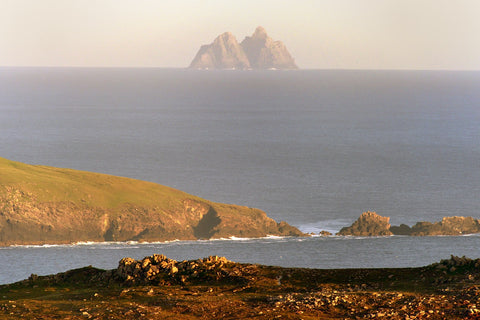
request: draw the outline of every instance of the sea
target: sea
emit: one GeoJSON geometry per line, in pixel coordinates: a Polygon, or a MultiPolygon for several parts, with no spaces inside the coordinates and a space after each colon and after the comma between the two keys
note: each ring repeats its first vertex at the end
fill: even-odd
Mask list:
{"type": "MultiPolygon", "coordinates": [[[[472,216],[480,219],[480,71],[371,71],[365,70],[223,71],[150,68],[67,68],[1,67],[0,72],[0,157],[22,162],[105,173],[156,182],[214,201],[260,208],[277,221],[285,221],[305,232],[329,231],[334,233],[351,224],[366,210],[390,217],[393,225],[440,220],[445,216],[472,216]]],[[[156,253],[180,260],[219,255],[234,261],[306,268],[412,267],[426,265],[454,255],[480,258],[480,235],[413,237],[268,237],[260,239],[233,238],[204,241],[181,241],[150,243],[81,243],[58,245],[0,247],[0,284],[26,279],[30,274],[51,274],[89,265],[107,269],[115,268],[121,258],[129,256],[138,259],[156,253]]]]}

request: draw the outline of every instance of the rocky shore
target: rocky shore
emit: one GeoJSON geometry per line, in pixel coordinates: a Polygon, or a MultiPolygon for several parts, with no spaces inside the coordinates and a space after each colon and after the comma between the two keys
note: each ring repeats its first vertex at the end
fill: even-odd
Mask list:
{"type": "Polygon", "coordinates": [[[336,235],[349,236],[382,236],[397,235],[420,236],[456,235],[460,235],[480,233],[480,220],[469,217],[460,217],[456,216],[450,217],[444,217],[441,221],[432,223],[430,222],[418,222],[411,227],[402,223],[400,226],[391,226],[389,222],[390,218],[381,216],[372,211],[366,211],[349,227],[343,227],[336,235]]]}
{"type": "Polygon", "coordinates": [[[480,319],[480,259],[454,257],[425,267],[389,269],[342,269],[328,270],[272,267],[252,264],[240,264],[217,256],[187,261],[176,261],[161,255],[153,255],[140,260],[125,258],[120,261],[117,270],[103,270],[87,267],[49,276],[31,275],[29,279],[17,283],[0,286],[0,318],[5,319],[219,319],[458,319],[480,319]]]}

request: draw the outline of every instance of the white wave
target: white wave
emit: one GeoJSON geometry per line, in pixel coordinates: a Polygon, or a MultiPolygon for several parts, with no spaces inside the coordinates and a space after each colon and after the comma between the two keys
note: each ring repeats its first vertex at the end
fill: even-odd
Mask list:
{"type": "Polygon", "coordinates": [[[244,241],[251,240],[251,238],[246,238],[240,237],[232,236],[226,239],[223,240],[239,241],[244,241]]]}
{"type": "Polygon", "coordinates": [[[59,247],[63,248],[72,247],[92,247],[106,249],[134,248],[138,248],[144,245],[160,245],[173,243],[184,244],[192,244],[207,243],[217,241],[241,241],[245,242],[263,240],[272,240],[277,241],[289,239],[299,238],[303,237],[282,236],[268,235],[267,236],[254,238],[233,236],[226,238],[205,239],[197,240],[181,240],[177,239],[165,241],[154,241],[150,242],[144,241],[105,241],[101,242],[89,241],[81,241],[68,244],[52,244],[30,245],[13,245],[4,247],[0,247],[1,249],[12,248],[50,248],[59,247]],[[120,246],[118,248],[114,246],[120,246]]]}
{"type": "Polygon", "coordinates": [[[75,242],[70,245],[79,246],[88,246],[101,243],[103,242],[86,241],[78,241],[80,242],[75,242]]]}
{"type": "Polygon", "coordinates": [[[63,247],[69,247],[73,245],[71,244],[41,244],[37,245],[12,245],[2,248],[46,248],[63,247]]]}
{"type": "Polygon", "coordinates": [[[289,237],[284,236],[268,235],[264,238],[269,239],[284,239],[289,237]]]}
{"type": "Polygon", "coordinates": [[[322,231],[328,231],[333,235],[340,231],[340,229],[346,226],[350,226],[352,223],[352,221],[348,219],[330,219],[328,220],[323,220],[315,222],[303,224],[297,227],[299,230],[305,233],[309,233],[318,234],[322,231]]]}

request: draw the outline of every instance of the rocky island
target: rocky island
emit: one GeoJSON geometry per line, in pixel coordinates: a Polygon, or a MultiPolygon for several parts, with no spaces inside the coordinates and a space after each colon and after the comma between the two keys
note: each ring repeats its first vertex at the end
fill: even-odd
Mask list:
{"type": "Polygon", "coordinates": [[[201,46],[198,52],[188,68],[195,69],[237,69],[241,70],[252,69],[298,69],[298,68],[286,47],[281,41],[275,41],[269,36],[264,28],[259,26],[251,36],[245,38],[240,44],[232,33],[226,32],[218,36],[211,44],[201,46]]]}
{"type": "Polygon", "coordinates": [[[35,165],[31,165],[0,158],[0,245],[73,243],[83,241],[147,241],[186,240],[237,237],[263,237],[268,235],[289,236],[304,235],[298,229],[284,222],[277,223],[260,210],[241,206],[211,202],[175,189],[149,182],[97,173],[35,165]]]}
{"type": "Polygon", "coordinates": [[[403,319],[480,319],[480,260],[454,256],[425,267],[377,269],[317,269],[287,268],[238,263],[216,256],[186,261],[175,261],[157,253],[140,260],[125,258],[120,261],[117,269],[105,270],[87,267],[47,276],[32,275],[24,281],[0,286],[0,319],[213,319],[403,319]]]}
{"type": "Polygon", "coordinates": [[[418,222],[411,227],[402,223],[400,226],[391,226],[389,222],[390,218],[381,216],[372,211],[366,211],[349,227],[343,227],[336,235],[349,236],[382,236],[397,235],[420,236],[456,235],[460,235],[480,233],[480,220],[469,217],[460,217],[456,216],[450,217],[444,217],[441,221],[433,223],[429,222],[418,222]]]}

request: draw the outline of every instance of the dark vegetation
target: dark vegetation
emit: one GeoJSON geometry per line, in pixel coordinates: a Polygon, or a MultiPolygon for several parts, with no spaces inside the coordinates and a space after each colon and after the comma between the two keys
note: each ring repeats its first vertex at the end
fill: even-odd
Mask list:
{"type": "Polygon", "coordinates": [[[276,267],[236,263],[220,257],[215,257],[181,262],[169,259],[162,255],[154,255],[137,261],[130,258],[123,258],[116,270],[103,270],[87,267],[49,276],[32,276],[28,279],[17,283],[0,286],[0,319],[241,319],[480,319],[480,260],[454,257],[426,267],[389,269],[336,269],[328,270],[276,267]]]}

